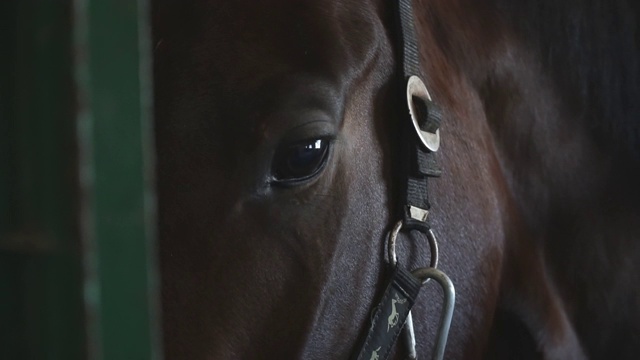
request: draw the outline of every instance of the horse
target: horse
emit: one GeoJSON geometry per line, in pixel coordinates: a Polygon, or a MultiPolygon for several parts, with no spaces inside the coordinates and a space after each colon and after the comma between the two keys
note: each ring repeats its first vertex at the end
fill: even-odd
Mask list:
{"type": "MultiPolygon", "coordinates": [[[[155,119],[163,339],[167,359],[299,358],[304,359],[348,359],[366,331],[388,278],[387,237],[397,220],[400,150],[407,140],[399,129],[400,115],[407,107],[396,99],[404,84],[399,81],[394,0],[173,1],[156,0],[153,5],[155,119]]],[[[421,75],[432,99],[441,108],[440,147],[433,155],[443,175],[429,180],[429,222],[439,244],[439,269],[449,276],[457,290],[445,359],[636,359],[640,353],[640,147],[640,55],[637,24],[640,6],[628,0],[415,0],[413,12],[421,75]]],[[[412,310],[418,356],[427,357],[434,345],[443,301],[441,288],[432,282],[425,284],[412,310]]],[[[397,242],[399,261],[407,270],[429,266],[430,250],[422,237],[409,235],[397,242]]],[[[399,341],[391,355],[402,359],[408,352],[399,341]]]]}

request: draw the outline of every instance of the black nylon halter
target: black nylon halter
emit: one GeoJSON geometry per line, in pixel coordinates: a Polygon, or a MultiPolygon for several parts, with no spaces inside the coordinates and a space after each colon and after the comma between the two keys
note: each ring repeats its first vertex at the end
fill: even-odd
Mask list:
{"type": "MultiPolygon", "coordinates": [[[[435,242],[427,217],[431,206],[428,197],[427,178],[440,176],[441,172],[436,165],[433,150],[437,150],[437,146],[430,151],[420,135],[420,131],[439,136],[438,130],[442,119],[442,112],[432,101],[423,97],[419,99],[407,94],[407,88],[412,77],[422,78],[419,61],[419,52],[414,25],[412,0],[394,0],[395,26],[395,38],[399,77],[402,82],[398,96],[400,104],[407,103],[409,97],[413,102],[416,127],[409,110],[409,105],[400,111],[399,122],[401,127],[400,136],[401,156],[400,177],[401,181],[399,217],[402,221],[397,228],[404,231],[417,230],[428,236],[435,242]]],[[[392,272],[382,297],[372,312],[371,322],[365,337],[356,348],[352,358],[358,360],[383,359],[388,358],[416,300],[425,278],[419,278],[407,270],[393,263],[392,272]]],[[[433,262],[428,270],[432,270],[439,273],[433,262]]]]}
{"type": "MultiPolygon", "coordinates": [[[[400,121],[402,128],[402,152],[403,158],[399,160],[404,164],[402,178],[404,182],[402,190],[401,214],[406,226],[411,227],[415,222],[409,211],[411,206],[428,211],[431,207],[428,196],[427,177],[437,177],[441,175],[441,170],[437,167],[434,157],[434,153],[425,147],[417,136],[408,111],[403,111],[400,121]]],[[[405,90],[407,83],[412,76],[423,77],[419,62],[419,52],[414,25],[412,0],[398,0],[396,10],[396,23],[395,40],[398,45],[397,56],[398,70],[403,81],[399,95],[401,103],[407,103],[405,90]]],[[[422,105],[422,113],[418,120],[421,129],[428,132],[434,133],[439,129],[442,118],[442,113],[435,103],[423,99],[418,101],[416,105],[422,105]]]]}

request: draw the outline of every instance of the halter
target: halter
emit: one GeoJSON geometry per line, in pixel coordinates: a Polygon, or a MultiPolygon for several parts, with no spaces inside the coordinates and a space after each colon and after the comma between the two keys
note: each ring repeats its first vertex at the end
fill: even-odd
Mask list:
{"type": "Polygon", "coordinates": [[[399,219],[388,236],[388,259],[391,270],[391,274],[382,297],[372,312],[370,327],[364,338],[354,353],[353,360],[376,360],[387,359],[402,329],[405,329],[405,341],[409,359],[416,359],[415,340],[411,310],[424,283],[433,278],[444,290],[444,308],[441,315],[437,338],[433,353],[433,359],[442,359],[452,318],[455,299],[454,287],[447,275],[437,269],[438,257],[438,250],[436,238],[428,221],[430,206],[427,186],[429,177],[439,177],[441,172],[435,161],[434,154],[439,148],[440,140],[439,128],[442,118],[442,112],[432,101],[427,89],[420,76],[419,54],[413,19],[412,0],[399,0],[394,10],[396,23],[395,39],[399,46],[397,53],[400,74],[404,85],[400,94],[401,101],[407,103],[407,109],[401,112],[402,163],[400,168],[402,185],[399,219]],[[400,233],[408,233],[412,231],[421,233],[429,244],[431,257],[430,266],[408,271],[397,261],[395,246],[400,233]]]}

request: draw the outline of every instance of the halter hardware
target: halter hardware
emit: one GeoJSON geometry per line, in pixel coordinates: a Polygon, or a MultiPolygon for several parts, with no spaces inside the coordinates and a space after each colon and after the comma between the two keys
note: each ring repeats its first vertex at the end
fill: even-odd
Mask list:
{"type": "Polygon", "coordinates": [[[424,125],[420,124],[420,121],[425,118],[425,115],[420,113],[426,111],[425,107],[431,102],[431,97],[424,83],[420,77],[413,75],[408,79],[406,88],[407,98],[407,102],[411,119],[417,134],[423,145],[431,152],[435,152],[439,149],[440,143],[440,134],[438,128],[430,129],[424,125]]]}
{"type": "Polygon", "coordinates": [[[418,268],[410,272],[400,267],[397,258],[396,246],[398,235],[406,225],[400,220],[389,233],[388,240],[388,250],[389,262],[394,270],[380,302],[373,310],[371,327],[364,342],[353,358],[358,360],[373,359],[387,359],[401,331],[404,330],[405,342],[408,352],[408,359],[417,359],[415,334],[411,310],[419,294],[421,287],[432,278],[443,288],[444,300],[433,356],[433,360],[442,360],[452,319],[455,302],[455,292],[453,283],[445,273],[437,269],[438,261],[438,247],[436,238],[431,229],[424,223],[417,223],[405,228],[419,231],[425,235],[429,243],[431,257],[429,267],[418,268]]]}
{"type": "MultiPolygon", "coordinates": [[[[412,271],[412,275],[421,280],[423,285],[432,278],[442,287],[444,295],[444,301],[437,333],[436,338],[436,343],[433,352],[433,360],[443,360],[451,322],[455,305],[455,289],[453,284],[449,277],[443,272],[436,268],[431,267],[429,268],[420,268],[412,271]]],[[[410,359],[416,359],[417,355],[415,351],[410,351],[410,359]]],[[[413,329],[413,325],[411,325],[411,333],[413,329]]],[[[415,338],[413,345],[415,350],[415,338]]],[[[408,319],[412,317],[410,315],[408,319]]]]}
{"type": "MultiPolygon", "coordinates": [[[[389,234],[388,239],[388,247],[389,261],[392,266],[397,266],[396,244],[398,235],[404,226],[404,222],[399,220],[389,234]]],[[[438,248],[437,241],[433,232],[430,228],[425,228],[423,231],[427,238],[430,248],[430,263],[429,267],[433,268],[437,268],[438,262],[438,248]]]]}

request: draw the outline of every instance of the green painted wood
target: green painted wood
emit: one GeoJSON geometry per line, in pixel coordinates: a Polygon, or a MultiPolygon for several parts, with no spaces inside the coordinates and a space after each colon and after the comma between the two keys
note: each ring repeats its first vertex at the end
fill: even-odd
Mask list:
{"type": "Polygon", "coordinates": [[[75,13],[74,48],[76,59],[76,80],[78,92],[78,139],[80,155],[82,235],[85,254],[85,299],[88,312],[89,356],[94,359],[160,359],[158,308],[157,304],[158,286],[155,262],[155,201],[153,195],[153,186],[151,106],[151,52],[149,36],[149,9],[146,0],[75,0],[75,13]]]}
{"type": "Polygon", "coordinates": [[[71,1],[41,0],[22,0],[18,1],[3,1],[0,7],[0,37],[2,41],[2,53],[0,57],[0,359],[81,359],[85,357],[81,281],[82,265],[77,234],[75,199],[76,177],[73,81],[71,66],[71,1]]]}

